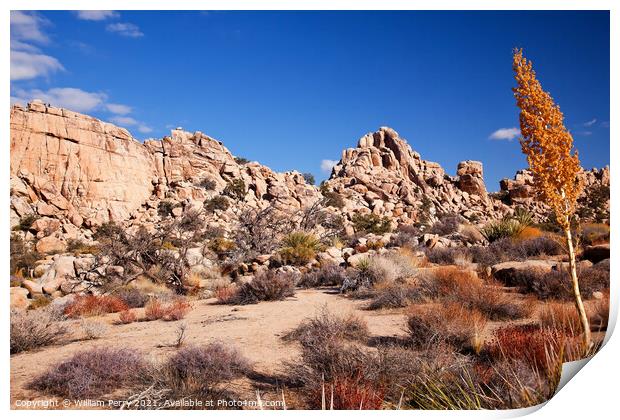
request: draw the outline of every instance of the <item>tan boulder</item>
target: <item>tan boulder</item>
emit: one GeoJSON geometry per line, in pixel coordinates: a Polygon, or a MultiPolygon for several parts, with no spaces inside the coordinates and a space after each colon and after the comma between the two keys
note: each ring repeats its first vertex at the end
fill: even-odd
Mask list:
{"type": "Polygon", "coordinates": [[[55,236],[47,236],[38,240],[35,247],[36,251],[45,254],[64,252],[66,249],[66,243],[55,236]]]}
{"type": "Polygon", "coordinates": [[[28,290],[24,288],[20,287],[10,287],[10,309],[19,309],[23,310],[27,309],[30,305],[28,298],[28,290]]]}

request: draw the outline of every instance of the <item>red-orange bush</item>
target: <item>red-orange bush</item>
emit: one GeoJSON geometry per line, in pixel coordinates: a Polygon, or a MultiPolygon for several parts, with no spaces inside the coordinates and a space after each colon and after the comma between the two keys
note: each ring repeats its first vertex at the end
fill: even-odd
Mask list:
{"type": "Polygon", "coordinates": [[[126,303],[121,299],[119,297],[107,295],[103,296],[87,295],[77,295],[73,300],[73,301],[66,306],[64,311],[66,316],[70,318],[74,318],[86,316],[94,316],[125,311],[129,308],[126,303]]]}
{"type": "Polygon", "coordinates": [[[167,302],[154,298],[149,301],[145,306],[145,318],[150,321],[161,319],[167,321],[179,320],[184,318],[191,308],[190,302],[183,298],[177,298],[167,302]]]}
{"type": "Polygon", "coordinates": [[[221,287],[215,290],[214,294],[217,299],[218,303],[223,304],[228,304],[233,303],[236,297],[238,288],[232,285],[228,285],[230,286],[221,287]]]}
{"type": "Polygon", "coordinates": [[[126,310],[119,313],[119,322],[124,323],[122,324],[127,324],[135,322],[137,319],[136,315],[133,311],[129,310],[126,310]]]}

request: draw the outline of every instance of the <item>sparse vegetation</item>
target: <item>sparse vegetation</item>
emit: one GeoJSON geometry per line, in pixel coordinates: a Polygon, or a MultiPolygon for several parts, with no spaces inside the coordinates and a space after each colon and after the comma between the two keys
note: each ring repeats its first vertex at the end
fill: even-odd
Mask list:
{"type": "Polygon", "coordinates": [[[90,317],[110,313],[122,312],[128,309],[128,305],[119,297],[110,295],[99,296],[91,295],[76,295],[72,301],[65,307],[64,312],[68,318],[90,317]]]}
{"type": "Polygon", "coordinates": [[[57,313],[51,308],[43,308],[43,309],[27,311],[11,310],[10,317],[10,353],[12,354],[35,349],[57,343],[66,337],[68,332],[66,325],[60,321],[57,313]]]}
{"type": "Polygon", "coordinates": [[[145,316],[147,320],[152,321],[156,320],[173,321],[179,320],[184,318],[186,314],[190,311],[191,305],[186,298],[180,297],[173,297],[173,298],[166,300],[159,298],[153,298],[149,300],[145,306],[145,316]]]}

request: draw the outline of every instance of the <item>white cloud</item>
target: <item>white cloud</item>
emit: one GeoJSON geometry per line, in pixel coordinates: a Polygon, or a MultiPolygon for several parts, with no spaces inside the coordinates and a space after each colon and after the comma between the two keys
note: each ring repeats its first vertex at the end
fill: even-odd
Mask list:
{"type": "Polygon", "coordinates": [[[332,168],[337,164],[339,163],[336,160],[322,159],[320,167],[323,172],[327,173],[331,172],[332,168]]]}
{"type": "Polygon", "coordinates": [[[488,139],[497,140],[506,140],[510,141],[519,136],[521,131],[517,128],[513,127],[514,128],[502,128],[497,130],[490,135],[488,139]]]}
{"type": "Polygon", "coordinates": [[[143,31],[142,33],[140,29],[136,24],[119,22],[117,23],[112,23],[107,25],[106,28],[109,32],[117,33],[123,36],[129,37],[133,37],[135,38],[144,36],[143,31]]]}
{"type": "Polygon", "coordinates": [[[590,127],[594,125],[597,121],[596,117],[595,119],[594,117],[593,119],[584,123],[583,124],[584,127],[590,127]]]}
{"type": "Polygon", "coordinates": [[[125,115],[131,113],[132,109],[130,106],[125,105],[121,104],[108,103],[104,106],[106,106],[107,110],[115,114],[121,115],[125,115]]]}
{"type": "Polygon", "coordinates": [[[42,29],[43,26],[51,24],[46,19],[33,12],[11,11],[10,20],[10,30],[11,35],[10,46],[10,77],[12,81],[33,79],[42,76],[47,76],[51,73],[64,69],[61,63],[54,57],[41,53],[39,47],[32,43],[45,45],[49,43],[49,39],[42,29]]]}
{"type": "Polygon", "coordinates": [[[85,11],[76,11],[76,16],[77,14],[78,19],[82,20],[99,21],[116,18],[120,15],[117,12],[111,11],[83,10],[85,11]]]}
{"type": "Polygon", "coordinates": [[[10,22],[11,38],[16,40],[34,42],[42,44],[46,44],[50,41],[46,34],[42,31],[41,27],[49,24],[49,21],[33,12],[11,11],[10,18],[10,22]]]}
{"type": "Polygon", "coordinates": [[[64,68],[56,58],[43,54],[21,51],[11,50],[10,55],[10,80],[23,80],[35,78],[41,76],[47,76],[51,73],[60,70],[64,70],[64,68]]]}
{"type": "Polygon", "coordinates": [[[135,126],[137,130],[141,133],[149,133],[153,131],[153,129],[142,122],[138,121],[132,117],[124,116],[117,116],[110,118],[110,121],[118,125],[127,127],[128,126],[135,126]]]}
{"type": "Polygon", "coordinates": [[[585,130],[583,131],[579,131],[575,133],[576,135],[581,136],[591,136],[593,134],[592,131],[585,130]]]}
{"type": "Polygon", "coordinates": [[[140,124],[138,127],[138,131],[142,133],[149,133],[153,131],[153,129],[152,128],[147,126],[143,124],[140,124]]]}
{"type": "Polygon", "coordinates": [[[110,118],[110,121],[116,124],[130,126],[137,125],[138,123],[134,118],[125,116],[118,116],[110,118]]]}
{"type": "Polygon", "coordinates": [[[88,92],[75,88],[53,88],[45,91],[39,89],[25,90],[17,90],[12,98],[13,103],[17,102],[26,103],[35,99],[39,99],[54,106],[66,108],[78,112],[89,112],[101,106],[106,101],[106,95],[102,93],[92,92],[88,92]]]}

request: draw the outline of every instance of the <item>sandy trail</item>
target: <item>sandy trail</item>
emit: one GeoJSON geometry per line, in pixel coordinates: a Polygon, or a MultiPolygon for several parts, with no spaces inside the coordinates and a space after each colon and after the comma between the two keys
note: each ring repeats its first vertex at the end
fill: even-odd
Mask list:
{"type": "Polygon", "coordinates": [[[38,350],[18,354],[11,357],[11,401],[13,406],[16,399],[37,399],[47,397],[37,392],[25,389],[28,382],[51,366],[70,357],[77,351],[100,347],[126,347],[138,349],[148,356],[158,358],[165,356],[175,350],[165,345],[174,341],[178,324],[185,322],[187,326],[185,344],[199,344],[217,340],[233,344],[253,363],[256,371],[265,374],[276,374],[281,372],[282,363],[295,358],[298,354],[297,344],[284,342],[280,337],[297,326],[303,319],[313,316],[325,306],[332,312],[340,314],[356,313],[367,320],[371,335],[385,337],[400,336],[404,334],[405,321],[401,311],[366,311],[362,309],[364,302],[347,299],[329,290],[299,290],[293,298],[277,302],[262,302],[254,305],[238,306],[214,305],[214,299],[193,301],[193,308],[184,320],[172,322],[158,321],[140,322],[124,325],[115,325],[119,314],[111,314],[87,319],[108,324],[108,331],[99,339],[87,341],[78,341],[46,347],[38,350]]]}

